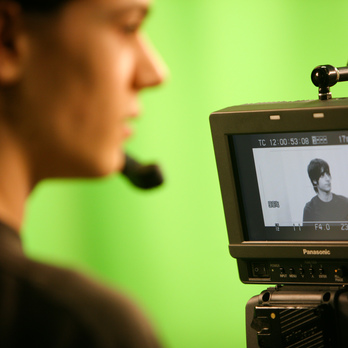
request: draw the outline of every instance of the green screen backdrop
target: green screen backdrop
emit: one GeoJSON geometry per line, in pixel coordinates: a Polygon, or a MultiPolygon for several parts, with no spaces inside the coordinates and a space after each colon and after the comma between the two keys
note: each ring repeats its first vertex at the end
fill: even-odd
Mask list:
{"type": "MultiPolygon", "coordinates": [[[[244,307],[249,298],[263,290],[266,286],[242,284],[239,279],[235,260],[229,256],[227,236],[208,118],[211,112],[224,107],[246,103],[317,99],[317,90],[310,81],[310,72],[318,64],[346,65],[348,55],[348,2],[344,0],[321,1],[307,0],[246,0],[242,1],[228,0],[156,0],[145,28],[146,33],[165,61],[171,73],[165,85],[142,94],[143,117],[135,123],[136,135],[127,146],[129,152],[144,162],[158,161],[162,165],[166,178],[165,186],[151,191],[143,192],[134,188],[121,175],[99,180],[52,181],[41,184],[34,192],[28,205],[23,237],[27,253],[36,259],[79,269],[131,295],[148,314],[168,348],[210,348],[245,347],[244,307]]],[[[333,97],[348,97],[348,82],[332,87],[333,97]]]]}

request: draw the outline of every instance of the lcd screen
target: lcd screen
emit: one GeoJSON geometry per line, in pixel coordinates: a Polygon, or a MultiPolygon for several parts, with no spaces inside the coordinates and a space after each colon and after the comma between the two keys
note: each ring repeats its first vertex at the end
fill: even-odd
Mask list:
{"type": "Polygon", "coordinates": [[[257,134],[248,134],[230,135],[229,139],[232,161],[243,224],[245,240],[254,241],[332,241],[348,240],[348,130],[341,131],[257,134]]]}

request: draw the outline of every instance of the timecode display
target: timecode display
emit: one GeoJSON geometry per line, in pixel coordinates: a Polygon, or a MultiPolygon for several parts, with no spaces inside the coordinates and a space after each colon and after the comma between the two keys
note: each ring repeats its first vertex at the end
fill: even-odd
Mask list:
{"type": "Polygon", "coordinates": [[[297,138],[292,137],[290,138],[274,138],[268,139],[268,145],[266,139],[259,139],[259,145],[262,146],[267,146],[267,145],[272,147],[287,146],[297,146],[302,145],[300,146],[310,145],[310,139],[309,137],[305,137],[297,138]]]}
{"type": "Polygon", "coordinates": [[[269,134],[261,134],[254,136],[254,147],[281,147],[312,146],[335,145],[348,145],[348,131],[332,131],[334,132],[323,133],[325,132],[297,133],[269,134]]]}

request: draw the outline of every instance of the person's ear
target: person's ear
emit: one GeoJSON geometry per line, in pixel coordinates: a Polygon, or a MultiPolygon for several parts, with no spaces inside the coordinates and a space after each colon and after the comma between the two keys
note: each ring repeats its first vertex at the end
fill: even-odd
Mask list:
{"type": "Polygon", "coordinates": [[[24,45],[23,37],[22,24],[21,9],[19,5],[11,1],[1,2],[0,0],[0,85],[8,85],[16,82],[22,71],[22,57],[24,45]]]}

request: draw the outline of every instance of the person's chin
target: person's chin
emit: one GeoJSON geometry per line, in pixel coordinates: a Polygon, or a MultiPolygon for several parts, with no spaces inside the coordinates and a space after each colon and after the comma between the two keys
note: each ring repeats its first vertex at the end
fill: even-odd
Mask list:
{"type": "Polygon", "coordinates": [[[120,172],[124,169],[126,161],[126,157],[123,151],[116,156],[115,166],[114,164],[113,172],[120,172]]]}
{"type": "Polygon", "coordinates": [[[105,161],[94,168],[95,170],[93,174],[92,172],[92,176],[97,177],[105,177],[118,173],[122,171],[125,165],[125,156],[123,152],[120,152],[120,153],[116,155],[117,156],[113,158],[105,161]]]}
{"type": "Polygon", "coordinates": [[[70,177],[90,179],[104,178],[110,176],[119,172],[123,169],[124,164],[124,160],[114,161],[108,160],[110,161],[103,161],[87,164],[84,168],[80,167],[80,170],[78,170],[74,173],[68,174],[67,177],[70,177]]]}

